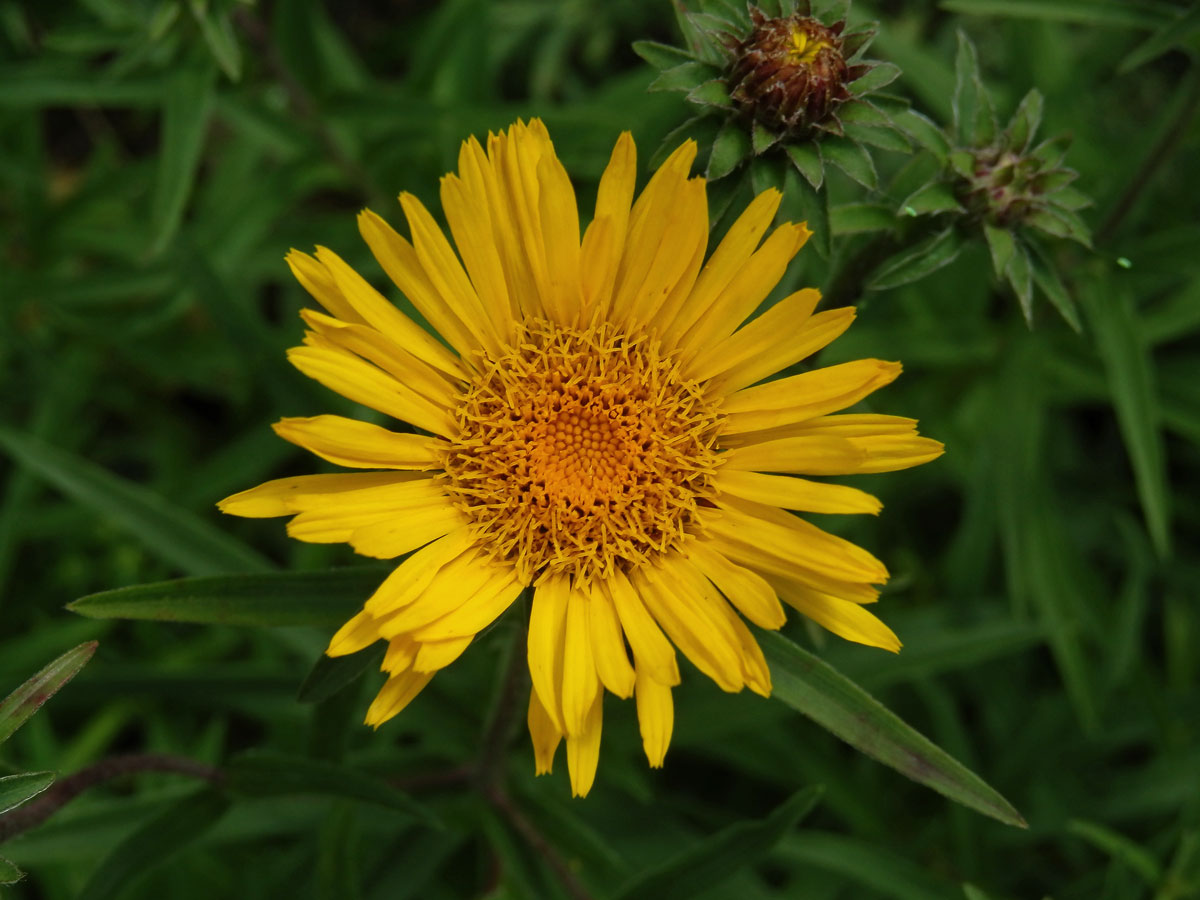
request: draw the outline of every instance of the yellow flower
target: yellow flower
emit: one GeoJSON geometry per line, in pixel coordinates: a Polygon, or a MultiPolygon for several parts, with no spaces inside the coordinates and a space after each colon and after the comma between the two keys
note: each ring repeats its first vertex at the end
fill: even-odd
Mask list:
{"type": "Polygon", "coordinates": [[[281,436],[340,466],[378,471],[278,479],[223,500],[221,510],[246,517],[292,516],[287,532],[301,541],[347,542],[360,554],[385,559],[407,556],[330,642],[329,655],[345,655],[385,639],[387,680],[366,715],[375,727],[396,715],[531,585],[527,654],[532,683],[528,715],[538,773],[547,771],[564,736],[573,793],[585,796],[597,770],[604,690],[635,701],[649,764],[662,765],[673,727],[672,687],[681,681],[675,648],[725,690],[771,693],[770,673],[747,621],[774,630],[786,620],[781,600],[839,636],[895,651],[901,643],[867,608],[889,575],[874,556],[788,512],[878,513],[880,502],[859,489],[796,477],[889,471],[927,462],[942,453],[941,443],[917,436],[912,419],[870,414],[832,415],[897,377],[899,363],[860,360],[757,384],[822,348],[850,326],[851,308],[814,313],[819,292],[800,289],[748,323],[810,234],[803,224],[782,224],[764,238],[782,198],[772,189],[757,196],[704,263],[709,228],[704,178],[689,176],[697,145],[689,141],[673,152],[634,201],[636,161],[632,136],[621,135],[601,180],[594,217],[581,238],[575,193],[542,122],[536,120],[461,146],[458,172],[441,179],[441,200],[458,253],[417,198],[401,194],[411,243],[370,210],[359,216],[360,231],[386,273],[446,343],[437,341],[327,248],[287,256],[293,273],[326,311],[304,310],[309,333],[288,356],[301,371],[350,399],[418,428],[415,434],[332,415],[284,419],[274,427],[281,436]]]}

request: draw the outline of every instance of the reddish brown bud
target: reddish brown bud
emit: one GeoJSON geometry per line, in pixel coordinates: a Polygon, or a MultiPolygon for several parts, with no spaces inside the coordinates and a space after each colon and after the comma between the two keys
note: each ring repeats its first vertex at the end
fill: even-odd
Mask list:
{"type": "Polygon", "coordinates": [[[797,135],[824,121],[835,108],[851,96],[846,86],[850,73],[843,54],[842,32],[844,21],[827,27],[815,19],[797,14],[782,18],[766,18],[760,10],[751,7],[754,30],[733,48],[734,60],[727,77],[731,97],[744,112],[772,130],[797,135]]]}

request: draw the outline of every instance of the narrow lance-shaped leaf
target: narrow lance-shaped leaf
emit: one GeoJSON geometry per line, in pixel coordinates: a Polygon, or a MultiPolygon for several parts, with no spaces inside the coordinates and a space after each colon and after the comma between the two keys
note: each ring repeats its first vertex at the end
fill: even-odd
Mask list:
{"type": "Polygon", "coordinates": [[[76,674],[90,660],[98,645],[94,640],[73,648],[53,661],[7,696],[0,704],[0,744],[6,740],[52,696],[76,674]]]}
{"type": "Polygon", "coordinates": [[[251,796],[275,796],[295,794],[316,794],[336,796],[379,805],[405,813],[429,825],[441,826],[429,811],[406,794],[379,778],[345,765],[293,756],[266,752],[250,752],[235,758],[225,767],[230,789],[251,796]]]}
{"type": "Polygon", "coordinates": [[[0,778],[0,816],[19,806],[49,788],[54,781],[56,776],[54,772],[34,772],[32,773],[23,773],[0,778]]]}
{"type": "Polygon", "coordinates": [[[1166,469],[1159,402],[1155,384],[1153,361],[1143,344],[1140,327],[1129,293],[1124,290],[1112,290],[1110,277],[1090,277],[1083,300],[1088,317],[1095,331],[1098,349],[1103,362],[1119,426],[1134,472],[1137,489],[1148,531],[1159,557],[1167,557],[1170,552],[1170,492],[1166,469]]]}
{"type": "Polygon", "coordinates": [[[107,900],[118,896],[142,876],[197,840],[223,816],[229,805],[229,800],[222,794],[209,788],[174,803],[145,823],[120,843],[101,863],[77,897],[77,900],[107,900]]]}
{"type": "Polygon", "coordinates": [[[771,668],[775,697],[808,716],[835,735],[862,752],[955,801],[1007,824],[1026,827],[1024,819],[1003,797],[980,778],[905,723],[859,687],[818,658],[781,635],[767,632],[759,639],[771,668]]]}
{"type": "Polygon", "coordinates": [[[297,699],[303,703],[319,703],[332,696],[356,680],[369,669],[378,667],[382,654],[382,645],[371,647],[347,656],[335,657],[321,656],[310,671],[299,688],[297,699]]]}
{"type": "Polygon", "coordinates": [[[270,573],[236,576],[194,577],[122,588],[86,596],[67,605],[71,611],[93,618],[119,618],[211,624],[259,626],[334,625],[342,623],[360,607],[387,574],[378,567],[353,567],[318,572],[270,573]]]}
{"type": "Polygon", "coordinates": [[[883,290],[914,282],[951,263],[963,249],[963,240],[954,228],[950,227],[897,254],[883,264],[878,272],[866,287],[872,290],[883,290]]]}
{"type": "Polygon", "coordinates": [[[16,884],[24,878],[24,874],[20,869],[7,859],[0,857],[0,886],[4,886],[16,884]]]}
{"type": "Polygon", "coordinates": [[[270,570],[274,566],[265,558],[188,511],[174,506],[150,490],[115,475],[87,460],[33,437],[0,426],[0,447],[33,473],[48,481],[80,504],[120,524],[139,538],[148,549],[187,572],[198,575],[270,570]]]}
{"type": "Polygon", "coordinates": [[[159,167],[151,215],[151,223],[155,239],[153,250],[156,254],[167,246],[179,227],[187,201],[195,181],[203,144],[207,131],[212,98],[213,76],[209,68],[182,68],[168,79],[166,86],[159,167]]]}
{"type": "Polygon", "coordinates": [[[754,863],[768,854],[777,842],[811,811],[821,795],[820,787],[810,787],[797,792],[763,819],[755,822],[739,822],[720,831],[652,870],[641,875],[619,892],[617,900],[687,900],[716,886],[743,867],[754,863]]]}

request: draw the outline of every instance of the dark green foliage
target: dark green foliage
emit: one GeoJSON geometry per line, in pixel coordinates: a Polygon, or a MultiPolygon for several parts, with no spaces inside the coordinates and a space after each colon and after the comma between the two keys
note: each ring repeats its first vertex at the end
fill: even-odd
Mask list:
{"type": "MultiPolygon", "coordinates": [[[[732,119],[714,32],[745,19],[744,4],[453,0],[421,4],[138,0],[0,1],[0,653],[0,741],[0,893],[11,898],[563,898],[632,895],[845,900],[1181,900],[1200,895],[1200,558],[1200,265],[1197,4],[1178,0],[943,0],[939,3],[813,2],[813,15],[847,18],[853,51],[882,61],[854,85],[870,99],[841,107],[838,131],[798,144],[732,119]],[[921,469],[852,480],[886,502],[880,518],[817,517],[880,556],[894,575],[876,610],[905,643],[898,656],[850,644],[796,621],[763,641],[775,670],[775,699],[724,694],[686,665],[666,767],[647,769],[631,704],[608,699],[598,782],[586,801],[571,801],[564,767],[535,780],[519,682],[514,716],[497,715],[522,623],[517,609],[482,637],[401,716],[375,732],[359,723],[381,680],[378,649],[336,660],[321,657],[331,632],[389,570],[338,547],[290,542],[280,521],[221,518],[214,502],[266,479],[329,469],[270,433],[279,416],[362,412],[289,369],[282,352],[299,341],[305,296],[281,260],[288,247],[331,246],[382,289],[388,285],[356,233],[355,212],[368,205],[397,225],[400,189],[436,206],[438,176],[454,167],[460,139],[540,114],[578,187],[584,222],[616,134],[633,130],[642,171],[688,136],[699,141],[715,240],[757,189],[784,191],[780,220],[806,219],[815,234],[768,303],[806,284],[822,288],[825,306],[858,304],[857,324],[818,358],[824,365],[867,356],[903,360],[905,375],[861,409],[915,416],[948,453],[921,469]],[[984,147],[1000,147],[1032,162],[988,175],[1052,200],[1015,227],[976,214],[965,191],[984,147]],[[1005,826],[900,775],[913,775],[1026,830],[1005,826]],[[802,711],[895,768],[855,752],[802,711]]],[[[792,0],[767,0],[767,14],[791,13],[792,0]]]]}

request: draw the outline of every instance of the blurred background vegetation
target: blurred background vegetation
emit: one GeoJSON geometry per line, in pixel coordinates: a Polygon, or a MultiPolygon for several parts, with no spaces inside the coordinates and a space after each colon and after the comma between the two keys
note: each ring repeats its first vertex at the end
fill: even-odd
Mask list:
{"type": "Polygon", "coordinates": [[[1176,900],[1200,896],[1200,560],[1194,551],[1200,518],[1200,125],[1200,4],[1151,0],[856,1],[851,20],[881,22],[871,54],[903,69],[887,91],[949,127],[958,29],[970,36],[1003,120],[1032,86],[1045,94],[1043,135],[1072,134],[1067,161],[1096,205],[1079,213],[1095,232],[1094,249],[1052,240],[1047,252],[1083,315],[1078,333],[1043,302],[1028,326],[978,236],[920,281],[868,291],[847,274],[873,240],[906,241],[905,196],[940,167],[927,150],[874,150],[877,190],[829,173],[831,254],[805,250],[785,285],[814,284],[859,307],[859,322],[821,357],[825,363],[865,356],[904,360],[906,374],[877,400],[879,411],[915,416],[949,451],[930,467],[862,480],[887,506],[878,521],[821,521],[873,549],[895,573],[878,610],[906,644],[898,658],[788,626],[789,631],[989,781],[1024,813],[1027,831],[984,819],[860,756],[779,702],[723,694],[690,669],[678,694],[677,732],[663,771],[646,769],[630,704],[610,703],[598,782],[587,801],[570,801],[564,770],[535,781],[529,740],[519,732],[495,764],[506,767],[510,806],[502,810],[451,774],[478,755],[514,621],[503,623],[378,734],[358,724],[378,680],[373,672],[337,691],[300,689],[328,639],[327,627],[250,628],[81,619],[63,605],[93,592],[176,577],[356,564],[348,549],[289,542],[277,522],[220,520],[214,501],[270,477],[316,471],[314,461],[269,431],[278,416],[354,410],[284,364],[307,300],[281,260],[287,248],[327,244],[382,286],[353,218],[367,204],[395,222],[400,189],[435,205],[438,176],[454,167],[460,140],[535,114],[544,118],[587,209],[617,133],[633,130],[642,166],[691,112],[681,95],[646,91],[657,73],[630,49],[633,41],[681,42],[673,7],[665,0],[338,0],[79,0],[57,3],[0,2],[0,697],[67,649],[94,638],[100,647],[80,675],[0,748],[0,776],[36,770],[91,774],[98,783],[41,823],[0,815],[0,854],[28,875],[0,893],[21,898],[701,896],[806,898],[1176,900]],[[825,794],[797,829],[765,817],[797,790],[820,783],[825,794]],[[665,879],[638,878],[675,860],[665,879]]]}

